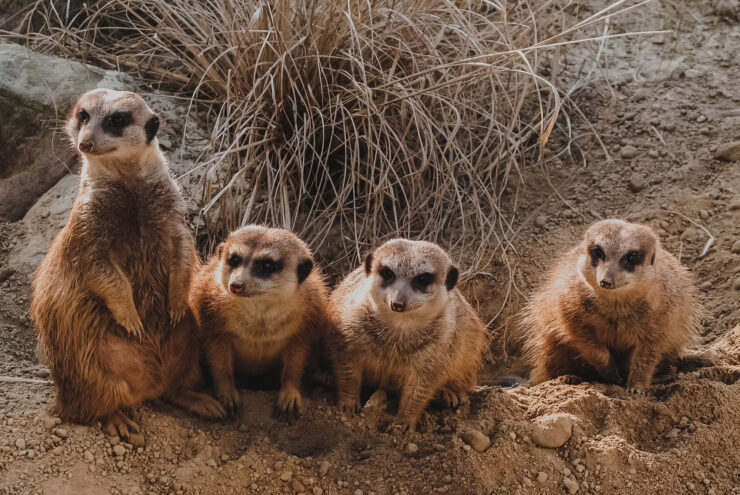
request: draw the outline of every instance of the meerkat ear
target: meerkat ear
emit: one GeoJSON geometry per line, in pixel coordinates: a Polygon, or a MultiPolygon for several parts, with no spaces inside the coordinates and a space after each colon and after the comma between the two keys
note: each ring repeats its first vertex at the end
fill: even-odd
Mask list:
{"type": "Polygon", "coordinates": [[[450,268],[446,277],[446,282],[445,280],[446,287],[448,291],[452,290],[456,286],[459,276],[459,272],[458,268],[453,265],[450,268]]]}
{"type": "Polygon", "coordinates": [[[222,242],[218,244],[216,252],[217,252],[217,256],[220,258],[222,255],[223,254],[224,242],[222,242]]]}
{"type": "Polygon", "coordinates": [[[313,261],[310,259],[306,259],[298,265],[297,270],[298,282],[299,284],[306,280],[313,268],[313,261]]]}
{"type": "Polygon", "coordinates": [[[159,117],[155,114],[149,118],[145,124],[145,129],[147,144],[149,144],[157,134],[160,124],[159,117]]]}
{"type": "Polygon", "coordinates": [[[372,269],[373,257],[373,252],[370,252],[366,254],[364,261],[364,266],[366,275],[370,275],[372,269]]]}

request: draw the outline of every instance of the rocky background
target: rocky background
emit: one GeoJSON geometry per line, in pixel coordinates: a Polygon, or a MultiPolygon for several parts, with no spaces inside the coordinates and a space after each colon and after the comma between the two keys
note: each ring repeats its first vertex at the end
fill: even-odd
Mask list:
{"type": "MultiPolygon", "coordinates": [[[[394,398],[373,394],[359,417],[339,415],[325,377],[319,372],[306,379],[307,413],[292,424],[274,418],[275,390],[242,390],[242,415],[232,423],[205,423],[157,401],[140,409],[143,434],[126,443],[103,435],[99,427],[64,424],[47,413],[53,394],[48,371],[34,355],[35,340],[28,316],[31,275],[66,219],[77,189],[76,160],[64,138],[61,124],[78,95],[97,86],[138,90],[165,121],[160,140],[190,207],[193,232],[199,233],[198,202],[202,180],[198,167],[210,154],[208,126],[204,116],[187,111],[186,100],[159,93],[122,74],[36,53],[9,42],[0,45],[0,494],[11,493],[303,493],[320,494],[667,493],[715,494],[740,493],[740,236],[740,78],[740,6],[736,0],[657,2],[614,20],[612,30],[672,29],[668,34],[612,40],[604,46],[589,86],[572,94],[605,146],[583,131],[583,157],[559,159],[546,177],[536,164],[524,164],[519,221],[514,242],[512,296],[500,312],[510,274],[504,263],[492,265],[493,282],[473,280],[462,287],[487,319],[500,314],[489,326],[497,341],[516,340],[516,312],[556,255],[571,246],[590,223],[600,218],[621,217],[650,224],[697,277],[708,316],[695,351],[714,360],[716,365],[697,369],[672,369],[657,378],[647,397],[633,397],[617,386],[597,384],[566,385],[554,380],[531,388],[519,383],[527,370],[517,357],[496,346],[471,403],[453,411],[432,406],[418,432],[404,436],[382,432],[396,404],[394,398]]],[[[562,59],[564,88],[572,75],[589,70],[598,46],[583,46],[562,59]]],[[[0,29],[12,28],[25,1],[0,1],[0,29]]],[[[592,1],[594,12],[608,2],[592,1]]],[[[568,145],[554,142],[553,154],[568,145]]],[[[64,13],[69,2],[57,2],[64,13]]]]}

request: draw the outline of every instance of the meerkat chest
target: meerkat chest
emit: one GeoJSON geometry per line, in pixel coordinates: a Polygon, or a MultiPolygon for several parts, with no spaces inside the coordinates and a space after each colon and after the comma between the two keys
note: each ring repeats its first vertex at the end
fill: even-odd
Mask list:
{"type": "Polygon", "coordinates": [[[586,323],[598,340],[612,349],[617,350],[627,350],[648,336],[652,324],[648,303],[643,301],[638,301],[630,304],[600,304],[597,311],[587,315],[586,323]]]}
{"type": "Polygon", "coordinates": [[[233,307],[228,311],[226,321],[226,329],[234,338],[234,352],[237,359],[255,361],[271,361],[281,354],[287,346],[294,335],[300,331],[302,324],[302,318],[291,311],[287,311],[280,305],[271,305],[266,307],[233,307]]]}

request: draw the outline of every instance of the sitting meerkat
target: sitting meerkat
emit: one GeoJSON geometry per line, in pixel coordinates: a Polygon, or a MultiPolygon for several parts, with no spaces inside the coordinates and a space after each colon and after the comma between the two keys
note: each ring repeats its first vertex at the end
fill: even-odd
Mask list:
{"type": "Polygon", "coordinates": [[[212,376],[217,397],[231,413],[239,407],[239,398],[235,385],[235,375],[247,376],[277,368],[281,370],[281,386],[277,406],[282,413],[297,414],[303,409],[300,388],[301,377],[312,347],[322,336],[328,323],[326,311],[328,292],[323,276],[314,264],[311,251],[296,235],[286,230],[252,225],[244,227],[234,232],[218,246],[217,251],[200,270],[194,281],[190,299],[198,322],[208,365],[212,376]]]}
{"type": "Polygon", "coordinates": [[[529,333],[525,347],[533,366],[530,382],[537,383],[563,375],[567,381],[599,378],[609,382],[622,383],[625,377],[627,391],[643,394],[650,387],[655,368],[662,359],[676,357],[691,342],[698,330],[702,312],[692,277],[676,258],[662,248],[656,234],[647,226],[616,220],[606,220],[595,223],[586,231],[584,240],[556,263],[543,286],[538,290],[527,307],[523,321],[529,333]]]}
{"type": "Polygon", "coordinates": [[[197,259],[192,238],[185,220],[185,205],[177,186],[169,174],[167,163],[157,144],[158,118],[139,95],[129,92],[98,89],[82,95],[67,122],[67,133],[82,157],[81,183],[67,224],[57,236],[34,277],[31,313],[38,335],[40,348],[47,358],[58,393],[56,410],[63,420],[88,424],[101,419],[105,432],[127,437],[129,429],[137,431],[139,426],[127,416],[124,410],[159,396],[206,417],[222,417],[226,412],[214,398],[194,391],[200,381],[194,319],[187,300],[192,269],[197,259]]]}
{"type": "Polygon", "coordinates": [[[473,309],[456,287],[458,272],[447,253],[437,245],[428,242],[396,239],[386,243],[365,258],[365,263],[347,276],[331,295],[330,313],[338,333],[331,352],[335,368],[339,406],[346,410],[359,410],[361,386],[364,382],[381,388],[401,391],[397,423],[412,430],[430,400],[438,394],[452,407],[465,400],[475,386],[487,338],[485,327],[473,309]]]}

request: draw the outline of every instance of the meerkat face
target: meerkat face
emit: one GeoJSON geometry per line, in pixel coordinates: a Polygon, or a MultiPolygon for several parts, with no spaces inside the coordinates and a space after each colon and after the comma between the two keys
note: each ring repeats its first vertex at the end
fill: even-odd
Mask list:
{"type": "Polygon", "coordinates": [[[288,231],[257,226],[247,226],[232,233],[227,240],[218,247],[219,267],[216,274],[218,281],[227,293],[236,298],[254,298],[264,296],[280,300],[292,296],[300,285],[309,275],[313,268],[313,263],[311,253],[306,244],[294,234],[288,231]]]}
{"type": "Polygon", "coordinates": [[[67,123],[67,132],[78,151],[88,158],[106,158],[124,160],[140,155],[147,149],[153,146],[153,141],[159,128],[159,119],[140,96],[132,92],[97,89],[84,94],[77,102],[67,123]]]}
{"type": "Polygon", "coordinates": [[[380,315],[395,321],[421,321],[437,315],[446,307],[449,292],[455,287],[458,277],[458,270],[452,263],[447,253],[438,246],[428,242],[397,239],[386,243],[365,258],[365,272],[370,279],[370,294],[380,315]]]}
{"type": "Polygon", "coordinates": [[[637,287],[646,287],[655,277],[655,257],[658,245],[658,238],[651,229],[643,225],[633,224],[618,220],[605,220],[592,225],[587,231],[585,237],[585,250],[579,258],[579,268],[586,281],[597,291],[628,291],[637,287]]]}

